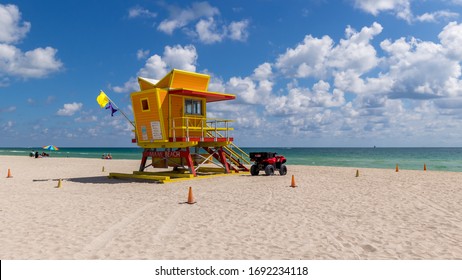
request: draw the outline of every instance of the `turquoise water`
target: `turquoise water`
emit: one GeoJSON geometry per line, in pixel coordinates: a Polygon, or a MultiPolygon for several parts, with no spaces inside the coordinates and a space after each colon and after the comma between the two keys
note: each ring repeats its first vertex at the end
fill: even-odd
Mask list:
{"type": "MultiPolygon", "coordinates": [[[[401,169],[405,169],[422,170],[425,162],[428,170],[453,171],[459,172],[462,171],[462,148],[242,148],[247,152],[271,151],[286,156],[288,165],[308,165],[331,166],[374,168],[385,168],[394,169],[397,163],[401,169]]],[[[134,159],[141,160],[142,148],[60,148],[60,151],[45,151],[53,157],[101,158],[102,154],[111,153],[114,159],[134,159]]],[[[0,148],[0,155],[28,156],[31,150],[44,151],[40,148],[0,148]]]]}

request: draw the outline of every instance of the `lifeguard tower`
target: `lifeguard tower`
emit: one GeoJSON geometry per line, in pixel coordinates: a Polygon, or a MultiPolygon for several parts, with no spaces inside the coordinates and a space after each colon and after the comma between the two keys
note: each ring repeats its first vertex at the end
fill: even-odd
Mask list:
{"type": "Polygon", "coordinates": [[[125,177],[150,179],[167,182],[175,178],[193,178],[199,175],[226,174],[249,170],[244,164],[250,164],[248,155],[232,143],[234,139],[230,136],[232,120],[217,119],[207,118],[207,104],[211,102],[225,101],[235,99],[235,95],[208,91],[210,76],[203,74],[174,69],[159,81],[138,77],[140,91],[131,93],[131,98],[134,115],[135,137],[134,142],[144,149],[139,170],[131,174],[110,173],[110,177],[125,177]],[[153,172],[146,171],[148,167],[157,168],[173,168],[173,170],[153,172]]]}

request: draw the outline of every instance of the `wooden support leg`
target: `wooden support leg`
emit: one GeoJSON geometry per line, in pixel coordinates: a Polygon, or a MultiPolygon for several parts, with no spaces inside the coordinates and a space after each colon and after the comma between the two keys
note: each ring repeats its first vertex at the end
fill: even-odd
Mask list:
{"type": "Polygon", "coordinates": [[[147,161],[148,157],[148,153],[149,149],[144,149],[143,154],[141,161],[141,163],[139,169],[140,172],[143,172],[146,166],[147,161]]]}
{"type": "Polygon", "coordinates": [[[194,164],[191,156],[190,149],[188,146],[186,149],[186,155],[185,159],[189,170],[194,176],[195,178],[197,175],[194,166],[194,164]]]}
{"type": "Polygon", "coordinates": [[[230,173],[229,166],[226,160],[226,157],[222,147],[220,147],[218,151],[219,157],[220,157],[220,161],[223,165],[225,169],[225,173],[230,173]]]}

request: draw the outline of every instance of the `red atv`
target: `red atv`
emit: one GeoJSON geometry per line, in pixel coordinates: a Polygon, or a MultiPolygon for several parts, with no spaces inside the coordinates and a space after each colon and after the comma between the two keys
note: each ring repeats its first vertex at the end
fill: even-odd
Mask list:
{"type": "Polygon", "coordinates": [[[254,163],[251,167],[250,172],[252,176],[258,175],[261,170],[264,170],[266,175],[271,176],[269,175],[274,175],[275,170],[279,171],[280,175],[287,175],[287,168],[285,164],[287,159],[281,155],[275,155],[278,153],[272,152],[253,152],[249,154],[251,162],[252,160],[254,163]]]}

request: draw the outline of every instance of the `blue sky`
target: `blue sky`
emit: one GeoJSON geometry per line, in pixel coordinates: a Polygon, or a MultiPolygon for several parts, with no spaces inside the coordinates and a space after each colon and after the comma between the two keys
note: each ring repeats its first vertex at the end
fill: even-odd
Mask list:
{"type": "Polygon", "coordinates": [[[25,147],[51,144],[70,147],[105,146],[131,146],[131,126],[119,113],[112,117],[109,112],[99,107],[95,99],[102,88],[128,116],[132,116],[129,93],[137,90],[136,76],[160,79],[173,68],[210,74],[212,78],[209,89],[237,95],[236,101],[215,103],[208,106],[208,116],[236,120],[234,135],[236,144],[244,147],[273,146],[461,146],[462,132],[462,0],[394,0],[230,1],[59,1],[55,0],[33,1],[0,1],[0,147],[25,147]]]}

